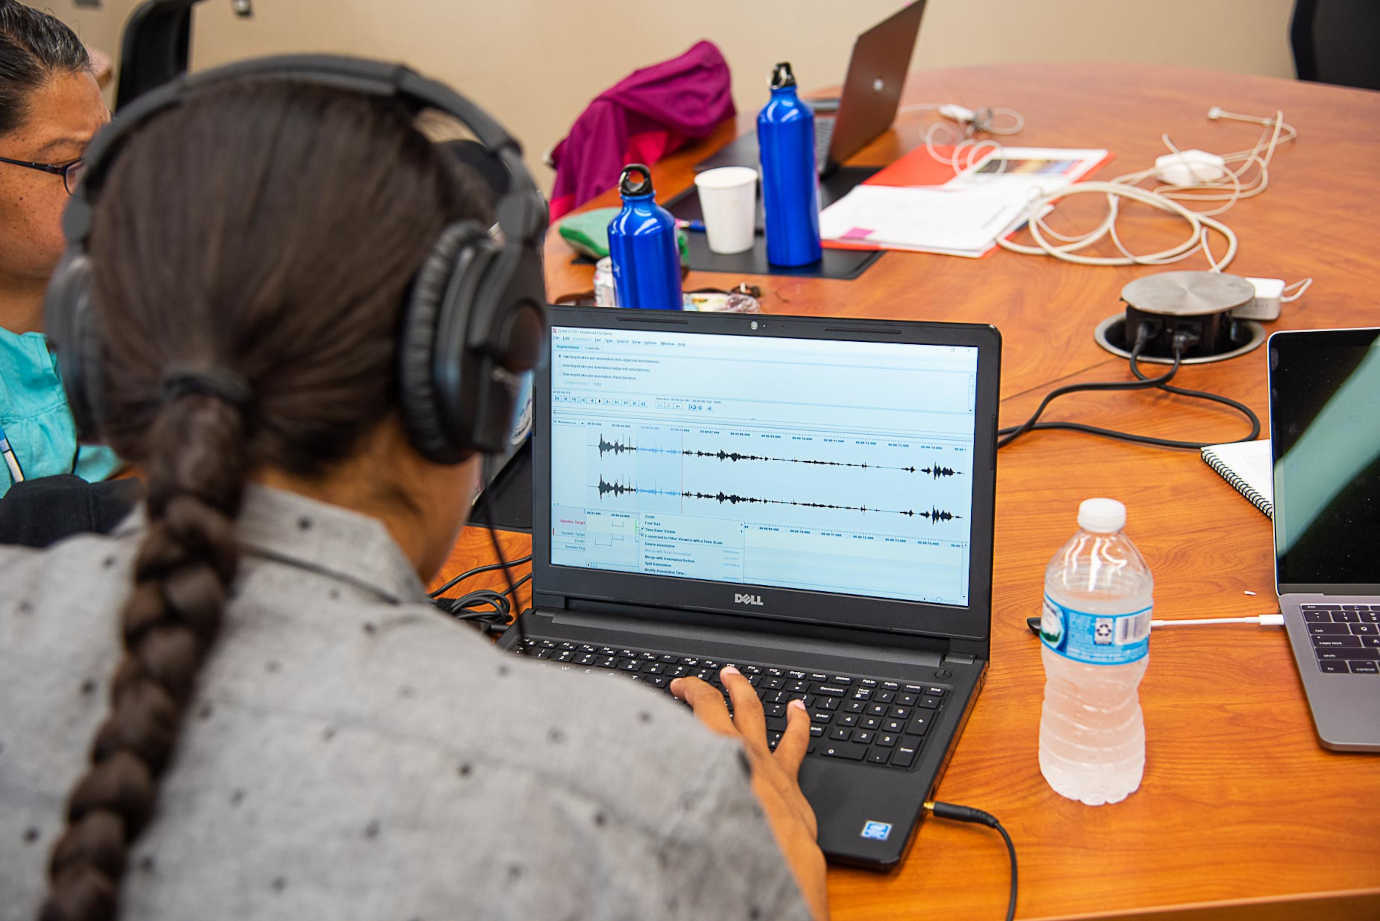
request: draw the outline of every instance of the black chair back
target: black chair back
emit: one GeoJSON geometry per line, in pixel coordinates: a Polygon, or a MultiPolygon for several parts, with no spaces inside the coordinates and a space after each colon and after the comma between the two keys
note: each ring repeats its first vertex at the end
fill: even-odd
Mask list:
{"type": "Polygon", "coordinates": [[[1376,50],[1380,42],[1380,4],[1372,0],[1296,0],[1290,28],[1290,38],[1298,79],[1369,89],[1380,89],[1380,56],[1376,50]]]}

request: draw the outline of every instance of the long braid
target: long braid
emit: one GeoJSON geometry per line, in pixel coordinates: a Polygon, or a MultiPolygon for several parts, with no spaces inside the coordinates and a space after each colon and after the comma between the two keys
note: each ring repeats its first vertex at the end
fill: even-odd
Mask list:
{"type": "Polygon", "coordinates": [[[151,431],[147,510],[149,525],[134,562],[134,588],[120,615],[125,654],[110,683],[110,714],[96,734],[89,768],[73,787],[67,804],[67,828],[52,850],[48,869],[50,889],[39,921],[101,921],[117,916],[119,886],[130,844],[151,817],[158,776],[167,764],[199,670],[216,637],[239,558],[232,532],[246,477],[245,422],[239,409],[215,397],[191,394],[173,399],[162,408],[151,431]]]}

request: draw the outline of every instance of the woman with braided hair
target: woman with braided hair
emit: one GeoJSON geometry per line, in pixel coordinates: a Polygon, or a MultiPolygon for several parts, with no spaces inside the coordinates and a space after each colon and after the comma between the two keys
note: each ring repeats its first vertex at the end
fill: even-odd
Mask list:
{"type": "MultiPolygon", "coordinates": [[[[109,536],[79,536],[42,551],[0,547],[0,919],[6,921],[114,919],[799,918],[826,916],[823,861],[796,777],[809,720],[797,706],[775,754],[766,749],[761,719],[745,702],[731,721],[717,691],[692,678],[678,686],[695,713],[630,682],[600,681],[508,655],[427,604],[424,585],[444,561],[472,497],[477,458],[438,464],[415,449],[399,416],[395,341],[413,277],[445,226],[468,218],[489,225],[487,193],[419,133],[405,105],[344,90],[280,79],[212,83],[133,129],[104,173],[87,237],[95,327],[101,334],[101,434],[146,477],[146,501],[109,536]]],[[[730,673],[723,678],[737,698],[747,681],[730,673]]]]}

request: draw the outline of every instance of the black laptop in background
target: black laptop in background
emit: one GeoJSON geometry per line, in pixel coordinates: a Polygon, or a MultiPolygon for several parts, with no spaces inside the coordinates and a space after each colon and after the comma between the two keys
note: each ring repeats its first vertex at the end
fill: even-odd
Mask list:
{"type": "MultiPolygon", "coordinates": [[[[841,94],[838,99],[818,102],[805,101],[815,107],[815,147],[817,169],[821,176],[830,174],[844,161],[890,127],[894,120],[920,26],[926,0],[916,1],[861,34],[855,41],[841,94]]],[[[758,167],[759,161],[755,131],[736,139],[709,157],[695,164],[695,171],[724,166],[758,167]]]]}
{"type": "Polygon", "coordinates": [[[1276,332],[1268,340],[1276,586],[1286,627],[1320,741],[1325,747],[1345,751],[1380,751],[1380,418],[1380,328],[1276,332]]]}
{"type": "Polygon", "coordinates": [[[806,700],[813,738],[799,780],[818,817],[820,845],[830,859],[880,869],[899,863],[984,680],[989,654],[999,335],[991,326],[684,312],[559,308],[551,310],[551,358],[534,383],[533,607],[502,644],[598,680],[635,680],[660,690],[681,674],[717,682],[720,667],[733,663],[749,677],[763,702],[771,744],[780,736],[789,699],[806,700]]]}

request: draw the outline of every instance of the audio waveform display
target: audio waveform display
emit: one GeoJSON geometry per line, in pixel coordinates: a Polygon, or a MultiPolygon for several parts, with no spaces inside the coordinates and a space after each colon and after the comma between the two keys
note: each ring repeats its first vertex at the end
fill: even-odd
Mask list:
{"type": "Polygon", "coordinates": [[[861,505],[855,506],[835,503],[748,496],[720,491],[713,493],[691,490],[678,492],[643,488],[604,479],[601,474],[596,488],[601,499],[607,494],[613,494],[616,498],[626,494],[678,495],[684,498],[714,501],[720,504],[763,504],[792,506],[804,508],[833,510],[927,518],[933,523],[962,517],[951,512],[932,507],[929,511],[906,509],[888,509],[861,505]]]}
{"type": "Polygon", "coordinates": [[[695,449],[681,449],[645,448],[626,442],[609,440],[601,433],[597,446],[600,458],[609,453],[617,455],[639,451],[657,454],[672,454],[731,462],[766,462],[798,464],[815,466],[897,471],[909,473],[922,473],[937,478],[957,476],[957,471],[953,468],[936,464],[928,467],[886,465],[866,462],[855,462],[815,458],[784,457],[747,453],[720,449],[708,451],[695,449]]]}
{"type": "Polygon", "coordinates": [[[598,444],[598,452],[601,458],[606,454],[611,452],[617,455],[638,450],[634,445],[617,441],[609,442],[601,433],[598,444]]]}

